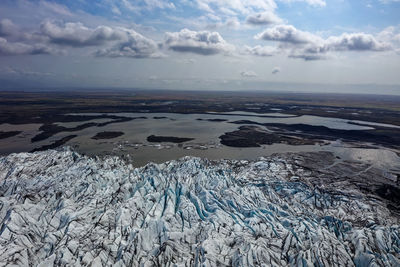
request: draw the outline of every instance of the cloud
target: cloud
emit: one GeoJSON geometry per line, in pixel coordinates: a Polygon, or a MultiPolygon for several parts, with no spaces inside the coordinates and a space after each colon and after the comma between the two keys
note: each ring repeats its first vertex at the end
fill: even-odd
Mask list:
{"type": "Polygon", "coordinates": [[[207,28],[212,29],[223,28],[223,27],[236,29],[240,27],[240,23],[238,19],[236,18],[229,18],[224,22],[220,22],[214,23],[207,25],[207,28]]]}
{"type": "Polygon", "coordinates": [[[139,10],[139,8],[131,3],[130,1],[126,0],[121,0],[121,4],[124,5],[122,6],[128,10],[136,12],[140,11],[139,10]]]}
{"type": "Polygon", "coordinates": [[[40,6],[54,13],[67,16],[71,16],[73,15],[67,7],[63,5],[52,2],[44,1],[45,0],[40,0],[39,3],[40,6]]]}
{"type": "Polygon", "coordinates": [[[398,46],[400,43],[400,27],[389,26],[380,32],[377,36],[378,39],[389,43],[390,42],[397,43],[398,46]]]}
{"type": "Polygon", "coordinates": [[[213,13],[217,12],[224,13],[228,15],[232,15],[232,13],[236,13],[247,14],[253,13],[258,10],[274,10],[277,6],[274,0],[228,0],[230,1],[224,0],[196,0],[198,8],[207,12],[213,13]]]}
{"type": "Polygon", "coordinates": [[[246,46],[245,46],[243,54],[266,57],[273,56],[279,53],[277,47],[271,46],[261,46],[259,45],[254,47],[246,46]]]}
{"type": "Polygon", "coordinates": [[[109,27],[105,26],[100,26],[94,29],[88,28],[81,23],[60,23],[48,21],[42,23],[40,27],[42,34],[49,38],[49,42],[61,45],[76,47],[93,46],[101,45],[108,41],[112,41],[119,40],[126,38],[126,34],[122,30],[109,27]]]}
{"type": "MultiPolygon", "coordinates": [[[[137,13],[139,16],[144,10],[151,11],[157,9],[166,10],[164,9],[177,10],[188,8],[197,8],[196,12],[200,12],[210,14],[214,14],[223,17],[230,17],[242,15],[247,15],[259,12],[272,11],[276,9],[277,5],[275,0],[196,0],[190,1],[186,0],[176,1],[154,0],[121,0],[117,1],[105,0],[104,2],[110,6],[110,10],[115,10],[115,6],[118,5],[120,11],[126,11],[126,10],[137,13]]],[[[287,2],[300,1],[305,2],[313,6],[324,6],[326,1],[320,0],[281,0],[279,1],[287,2]]]]}
{"type": "MultiPolygon", "coordinates": [[[[273,27],[269,28],[255,36],[255,39],[258,39],[270,41],[275,41],[280,43],[279,49],[286,52],[290,58],[300,58],[307,61],[314,60],[327,59],[327,52],[350,51],[385,51],[393,49],[390,42],[379,40],[371,34],[361,33],[345,33],[339,36],[331,36],[325,39],[314,34],[296,29],[293,25],[278,25],[273,27]]],[[[261,54],[253,52],[252,55],[259,55],[261,54]]]]}
{"type": "Polygon", "coordinates": [[[176,60],[176,62],[184,64],[194,64],[198,61],[196,59],[192,58],[184,58],[186,59],[182,59],[176,60]]]}
{"type": "Polygon", "coordinates": [[[278,25],[271,28],[269,28],[262,32],[256,35],[255,38],[256,39],[271,41],[286,42],[284,43],[302,44],[320,42],[323,40],[321,38],[313,34],[296,29],[293,25],[278,25]]]}
{"type": "Polygon", "coordinates": [[[4,56],[21,55],[30,55],[49,54],[53,54],[57,52],[57,51],[51,48],[44,45],[34,45],[17,42],[8,42],[7,39],[0,37],[0,55],[4,56]]]}
{"type": "Polygon", "coordinates": [[[381,0],[379,1],[385,4],[400,2],[400,0],[381,0]]]}
{"type": "Polygon", "coordinates": [[[242,77],[251,78],[253,78],[258,76],[254,71],[248,70],[247,71],[243,71],[240,73],[242,77]]]}
{"type": "Polygon", "coordinates": [[[129,11],[139,12],[143,10],[164,9],[174,9],[176,8],[173,2],[169,1],[155,0],[138,0],[134,1],[126,0],[121,0],[121,5],[126,9],[131,10],[129,11]]]}
{"type": "Polygon", "coordinates": [[[101,57],[120,57],[143,58],[159,58],[164,56],[159,51],[158,45],[152,40],[132,30],[125,29],[127,40],[118,43],[110,48],[103,49],[99,49],[95,54],[96,56],[101,57]]]}
{"type": "MultiPolygon", "coordinates": [[[[9,14],[10,17],[18,18],[22,18],[24,17],[30,21],[37,18],[41,19],[45,18],[52,17],[60,19],[61,17],[65,18],[69,18],[77,16],[66,6],[74,1],[58,1],[58,2],[64,2],[66,5],[56,3],[57,1],[45,0],[38,0],[34,1],[28,0],[16,0],[7,2],[13,3],[13,7],[15,11],[15,14],[9,14]]],[[[73,5],[75,8],[80,6],[77,2],[73,5]]],[[[83,1],[80,1],[80,4],[83,4],[83,1]]],[[[2,1],[2,3],[7,1],[2,1]]],[[[7,4],[5,2],[5,7],[7,4]]]]}
{"type": "Polygon", "coordinates": [[[131,29],[120,27],[99,26],[95,28],[89,28],[78,22],[74,22],[64,23],[52,21],[45,21],[40,26],[40,31],[32,33],[14,30],[15,27],[10,20],[2,20],[0,23],[0,34],[5,35],[12,32],[14,40],[20,41],[9,42],[6,38],[1,38],[0,43],[0,55],[7,55],[38,54],[50,54],[59,53],[59,51],[50,45],[55,44],[59,46],[66,46],[76,48],[96,46],[98,49],[94,54],[99,57],[121,57],[144,58],[157,58],[163,56],[159,49],[158,44],[131,29]]]}
{"type": "Polygon", "coordinates": [[[95,28],[89,28],[80,23],[67,23],[63,24],[54,22],[47,21],[41,24],[41,32],[49,38],[49,42],[59,45],[72,47],[103,46],[112,42],[112,46],[108,48],[100,48],[94,53],[98,57],[120,57],[143,58],[158,58],[163,55],[159,52],[158,46],[154,41],[142,35],[131,29],[120,27],[99,26],[95,28]]]}
{"type": "Polygon", "coordinates": [[[121,14],[122,16],[122,14],[121,10],[116,6],[114,4],[111,8],[112,13],[113,13],[120,16],[121,14]]]}
{"type": "Polygon", "coordinates": [[[1,20],[0,21],[0,35],[1,37],[14,35],[18,30],[18,28],[11,20],[7,19],[3,19],[1,20]]]}
{"type": "Polygon", "coordinates": [[[218,32],[202,31],[193,31],[186,29],[184,29],[179,32],[167,32],[165,35],[165,41],[164,43],[166,47],[176,52],[186,52],[204,55],[227,54],[231,53],[234,49],[234,46],[226,42],[221,36],[218,32]]]}
{"type": "Polygon", "coordinates": [[[265,11],[267,12],[253,14],[248,16],[245,21],[249,24],[256,25],[268,25],[281,23],[283,21],[277,15],[270,11],[265,11]]]}
{"type": "Polygon", "coordinates": [[[280,1],[288,3],[297,2],[304,2],[312,6],[322,7],[326,6],[326,2],[323,0],[280,0],[280,1]]]}
{"type": "Polygon", "coordinates": [[[300,53],[296,53],[296,52],[290,54],[289,57],[290,58],[298,59],[302,59],[306,61],[310,61],[319,60],[327,59],[327,55],[313,54],[302,53],[300,50],[300,53]]]}
{"type": "Polygon", "coordinates": [[[379,41],[373,36],[369,34],[361,33],[356,33],[348,34],[346,33],[339,36],[332,36],[320,43],[311,43],[303,48],[293,50],[296,51],[289,56],[295,58],[301,58],[308,61],[313,60],[325,59],[327,58],[326,54],[329,52],[348,51],[359,51],[357,52],[368,51],[375,52],[391,50],[392,48],[391,44],[386,42],[379,41]]]}
{"type": "Polygon", "coordinates": [[[278,74],[281,70],[281,68],[279,67],[275,67],[273,68],[271,73],[274,74],[278,74]]]}
{"type": "Polygon", "coordinates": [[[356,33],[348,34],[346,33],[339,36],[332,36],[321,42],[310,43],[304,47],[303,51],[309,55],[322,54],[329,52],[346,51],[384,51],[391,50],[392,48],[391,44],[387,42],[379,41],[373,36],[370,34],[360,33],[356,33]]]}
{"type": "Polygon", "coordinates": [[[54,76],[54,73],[48,72],[39,72],[31,70],[21,69],[16,68],[8,66],[8,67],[3,68],[1,71],[4,73],[15,75],[28,76],[54,76]]]}
{"type": "Polygon", "coordinates": [[[391,45],[389,43],[385,42],[378,41],[375,37],[370,34],[360,33],[356,33],[348,34],[346,33],[339,36],[333,36],[328,38],[325,43],[325,47],[329,50],[340,51],[383,51],[391,49],[391,45]]]}
{"type": "Polygon", "coordinates": [[[46,39],[41,34],[34,32],[33,33],[22,30],[19,26],[15,25],[11,20],[7,19],[2,19],[0,22],[0,56],[25,55],[52,54],[58,54],[63,52],[59,50],[52,47],[46,43],[46,39]]]}
{"type": "Polygon", "coordinates": [[[163,9],[174,9],[176,8],[173,2],[169,1],[153,0],[143,0],[144,3],[148,9],[152,9],[156,8],[163,9]]]}
{"type": "Polygon", "coordinates": [[[0,37],[8,38],[7,39],[8,41],[19,42],[27,42],[34,43],[37,45],[40,43],[44,44],[47,40],[48,39],[41,34],[42,33],[34,32],[30,32],[22,29],[17,25],[14,24],[11,20],[7,19],[3,19],[1,20],[0,21],[0,37]]]}
{"type": "Polygon", "coordinates": [[[288,43],[297,46],[305,46],[305,51],[312,53],[323,53],[329,51],[380,51],[389,50],[391,46],[386,42],[378,41],[373,35],[364,33],[350,33],[352,34],[345,33],[339,36],[332,36],[324,40],[324,39],[314,34],[296,29],[293,25],[277,25],[262,32],[256,35],[254,39],[258,39],[288,43]]]}
{"type": "Polygon", "coordinates": [[[232,28],[238,28],[240,25],[240,23],[238,19],[236,18],[229,18],[231,19],[227,19],[225,23],[225,26],[232,28]]]}
{"type": "Polygon", "coordinates": [[[309,5],[316,6],[326,6],[326,2],[322,0],[305,0],[304,2],[308,3],[309,5]]]}

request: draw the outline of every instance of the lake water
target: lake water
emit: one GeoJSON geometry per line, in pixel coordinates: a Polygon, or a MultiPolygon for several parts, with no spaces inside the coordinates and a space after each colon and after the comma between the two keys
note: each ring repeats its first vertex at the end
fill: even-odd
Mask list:
{"type": "MultiPolygon", "coordinates": [[[[247,112],[228,112],[230,113],[188,114],[160,113],[112,113],[115,115],[135,118],[140,117],[147,117],[147,119],[140,118],[131,121],[111,124],[101,127],[91,127],[77,132],[59,133],[46,140],[31,144],[30,139],[39,132],[40,124],[30,124],[20,125],[0,124],[0,131],[23,130],[22,134],[6,139],[0,140],[0,154],[4,155],[14,152],[28,151],[41,146],[49,144],[68,135],[79,135],[65,144],[75,147],[79,152],[90,155],[101,155],[110,154],[130,156],[135,166],[141,166],[149,162],[162,162],[190,155],[212,159],[228,158],[233,159],[255,159],[262,156],[268,156],[275,153],[292,152],[332,151],[342,158],[384,163],[389,166],[400,166],[400,160],[394,151],[387,149],[367,149],[350,147],[339,142],[327,143],[323,145],[312,145],[294,146],[282,144],[265,145],[260,148],[236,148],[224,146],[219,143],[219,136],[227,132],[234,131],[240,126],[231,122],[241,120],[248,120],[260,123],[278,123],[295,124],[299,123],[345,130],[362,130],[373,129],[374,123],[358,121],[361,125],[350,124],[348,120],[315,116],[299,116],[271,113],[262,114],[247,112]],[[165,143],[161,144],[146,142],[148,135],[172,136],[194,138],[194,140],[180,144],[165,143]],[[95,134],[103,131],[121,131],[125,134],[114,139],[102,140],[95,140],[91,139],[95,134]],[[209,119],[223,119],[228,121],[216,122],[209,119]],[[156,117],[166,117],[161,119],[156,117]]],[[[86,122],[72,122],[70,123],[56,123],[66,127],[74,127],[86,122]]],[[[105,122],[111,119],[96,119],[88,122],[105,122]]],[[[100,115],[86,113],[84,115],[100,115]]],[[[384,125],[388,127],[396,126],[384,125]]]]}

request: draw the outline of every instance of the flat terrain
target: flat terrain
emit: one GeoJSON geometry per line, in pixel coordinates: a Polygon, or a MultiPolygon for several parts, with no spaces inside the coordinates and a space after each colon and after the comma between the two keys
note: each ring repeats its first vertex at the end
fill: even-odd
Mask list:
{"type": "Polygon", "coordinates": [[[382,158],[391,164],[398,161],[397,156],[400,150],[400,96],[291,93],[261,92],[160,91],[119,90],[98,91],[20,92],[0,92],[0,154],[5,155],[15,152],[44,150],[66,145],[77,148],[79,152],[91,155],[132,155],[138,167],[151,161],[161,162],[189,155],[217,159],[223,158],[242,159],[252,159],[278,152],[332,151],[347,155],[351,158],[362,157],[378,162],[382,158]]]}
{"type": "Polygon", "coordinates": [[[182,143],[193,140],[195,139],[191,138],[180,137],[164,136],[159,136],[151,135],[147,137],[147,141],[150,142],[162,143],[163,142],[178,143],[182,143]]]}
{"type": "Polygon", "coordinates": [[[17,135],[21,133],[21,131],[5,131],[7,132],[0,131],[0,139],[3,139],[11,137],[17,135]]]}
{"type": "MultiPolygon", "coordinates": [[[[262,92],[250,92],[170,91],[165,90],[155,91],[111,91],[99,92],[84,91],[44,92],[0,92],[0,123],[31,123],[35,122],[42,123],[76,121],[76,117],[66,116],[65,114],[72,113],[105,112],[109,113],[128,112],[167,113],[194,113],[235,111],[236,110],[262,113],[274,111],[287,114],[304,115],[332,116],[345,119],[369,121],[400,125],[400,96],[361,95],[341,94],[282,93],[262,92]]],[[[83,115],[81,121],[88,120],[83,115]]]]}
{"type": "Polygon", "coordinates": [[[100,132],[96,134],[96,135],[91,138],[97,140],[106,139],[112,139],[123,135],[125,133],[121,132],[113,132],[103,131],[105,132],[100,132]]]}

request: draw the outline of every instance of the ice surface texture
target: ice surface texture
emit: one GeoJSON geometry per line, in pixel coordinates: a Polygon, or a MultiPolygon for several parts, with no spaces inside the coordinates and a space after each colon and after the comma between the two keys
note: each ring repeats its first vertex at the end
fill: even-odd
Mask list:
{"type": "Polygon", "coordinates": [[[400,266],[400,233],[397,218],[392,215],[381,200],[367,196],[357,189],[347,186],[314,186],[308,180],[312,173],[279,156],[249,162],[228,160],[214,161],[188,157],[162,164],[152,164],[136,169],[118,158],[95,159],[80,155],[67,149],[62,151],[49,150],[44,152],[11,154],[0,158],[0,265],[39,266],[215,266],[386,266],[400,266]]]}

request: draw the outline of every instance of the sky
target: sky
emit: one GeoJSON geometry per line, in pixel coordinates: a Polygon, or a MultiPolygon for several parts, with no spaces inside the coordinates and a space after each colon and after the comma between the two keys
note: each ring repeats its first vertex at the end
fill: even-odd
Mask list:
{"type": "Polygon", "coordinates": [[[0,89],[27,88],[117,88],[200,90],[274,90],[400,94],[400,0],[369,0],[365,1],[327,0],[177,0],[173,1],[153,0],[0,0],[0,89]]]}

